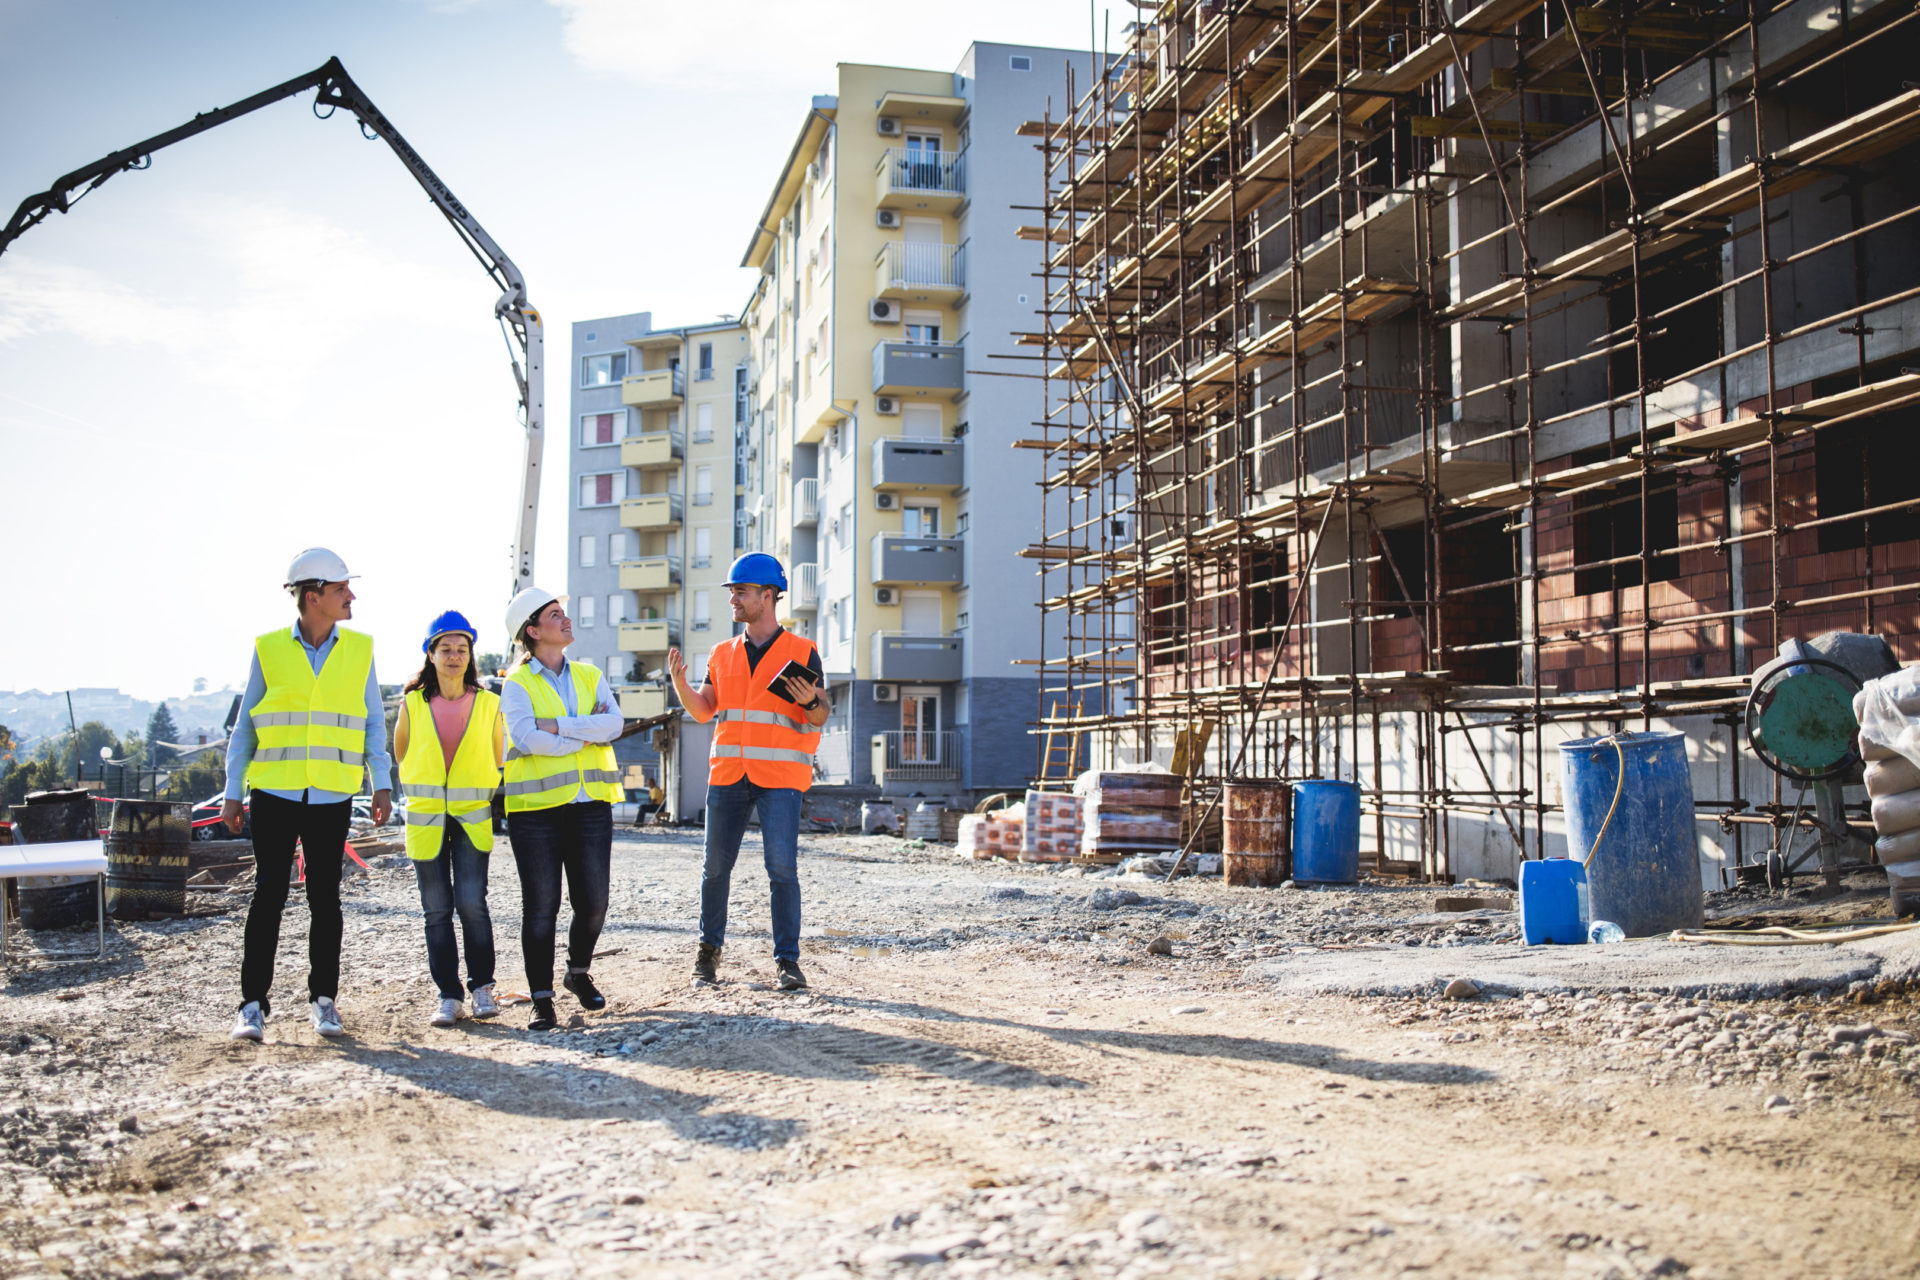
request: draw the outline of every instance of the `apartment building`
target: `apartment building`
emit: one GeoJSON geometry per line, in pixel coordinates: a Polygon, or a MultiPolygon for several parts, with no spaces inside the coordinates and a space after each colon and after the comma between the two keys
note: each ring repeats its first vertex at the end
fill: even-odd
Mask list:
{"type": "Polygon", "coordinates": [[[1904,661],[1920,660],[1920,481],[1903,454],[1920,413],[1919,91],[1911,83],[1911,10],[1886,0],[1805,0],[1723,7],[1663,3],[1574,8],[1516,0],[1438,7],[1279,10],[1246,0],[1174,0],[1133,31],[1111,79],[1057,84],[1070,108],[1041,125],[1047,177],[1025,200],[1044,207],[1047,377],[1066,392],[1044,428],[1052,492],[1070,496],[1035,551],[1064,641],[1041,649],[1049,697],[1082,711],[1059,719],[1107,760],[1178,758],[1181,743],[1208,743],[1194,786],[1247,778],[1339,776],[1362,784],[1368,854],[1423,875],[1514,876],[1518,859],[1565,851],[1557,743],[1623,729],[1670,727],[1689,736],[1703,883],[1720,888],[1797,821],[1792,785],[1757,765],[1740,718],[1752,673],[1786,641],[1836,629],[1880,634],[1904,661]]]}
{"type": "Polygon", "coordinates": [[[743,317],[749,336],[752,389],[742,546],[778,554],[790,567],[789,626],[819,644],[836,704],[818,758],[823,783],[939,795],[1021,786],[1034,769],[1038,684],[1030,656],[1041,625],[1035,576],[1016,553],[1035,539],[1038,462],[1010,447],[1043,415],[1043,389],[1015,339],[1038,324],[1040,245],[1019,238],[1016,204],[1031,203],[1042,179],[1038,152],[1018,127],[1041,112],[1073,63],[1085,74],[1090,57],[1054,49],[975,43],[952,72],[842,63],[834,93],[813,98],[752,233],[742,264],[761,273],[743,317]]]}
{"type": "MultiPolygon", "coordinates": [[[[732,322],[654,329],[648,312],[574,323],[569,460],[571,503],[567,584],[576,636],[573,653],[604,667],[618,691],[621,710],[628,719],[662,719],[675,706],[664,675],[668,648],[683,647],[697,683],[713,642],[731,633],[724,581],[734,548],[741,475],[735,444],[748,399],[746,330],[732,322]]],[[[690,783],[674,765],[674,759],[705,759],[706,728],[680,716],[665,737],[679,747],[664,763],[650,736],[634,735],[615,747],[622,761],[677,786],[680,814],[699,811],[705,771],[690,783]]]]}

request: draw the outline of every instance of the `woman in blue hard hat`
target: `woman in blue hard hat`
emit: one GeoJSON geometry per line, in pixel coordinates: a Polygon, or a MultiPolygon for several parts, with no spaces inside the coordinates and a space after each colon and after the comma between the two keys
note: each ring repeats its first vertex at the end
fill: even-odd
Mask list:
{"type": "Polygon", "coordinates": [[[449,611],[432,620],[422,647],[427,656],[421,671],[408,683],[396,725],[395,748],[401,783],[407,795],[406,846],[416,872],[424,914],[429,969],[439,994],[430,1025],[452,1027],[463,1014],[463,999],[470,991],[474,1018],[491,1018],[500,1011],[494,995],[495,946],[486,897],[488,862],[493,841],[490,800],[500,783],[504,744],[504,724],[498,696],[480,687],[474,661],[475,627],[459,612],[449,611]],[[458,914],[467,958],[467,982],[462,986],[453,919],[458,914]]]}

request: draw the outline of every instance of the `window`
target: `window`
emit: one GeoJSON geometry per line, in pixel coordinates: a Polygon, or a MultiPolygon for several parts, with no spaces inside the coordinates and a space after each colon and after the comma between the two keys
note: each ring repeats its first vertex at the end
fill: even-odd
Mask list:
{"type": "Polygon", "coordinates": [[[581,387],[594,387],[618,385],[625,376],[627,368],[627,353],[610,353],[599,355],[591,355],[582,358],[581,387]]]}
{"type": "Polygon", "coordinates": [[[604,671],[609,682],[617,685],[631,682],[633,660],[626,654],[612,654],[607,658],[604,671]]]}
{"type": "Polygon", "coordinates": [[[902,506],[902,530],[906,535],[929,538],[939,536],[940,522],[940,509],[937,503],[909,503],[902,506]]]}
{"type": "Polygon", "coordinates": [[[1248,613],[1246,631],[1249,643],[1258,650],[1273,647],[1286,620],[1290,606],[1289,555],[1285,544],[1242,556],[1241,571],[1246,589],[1248,613]]]}
{"type": "Polygon", "coordinates": [[[818,325],[815,338],[816,350],[816,359],[821,364],[826,363],[829,357],[829,320],[828,316],[823,316],[818,325]]]}
{"type": "Polygon", "coordinates": [[[817,273],[823,277],[830,269],[831,263],[830,223],[821,227],[814,252],[817,273]]]}
{"type": "Polygon", "coordinates": [[[626,497],[626,472],[620,471],[583,475],[580,479],[580,506],[584,508],[617,504],[626,497]]]}
{"type": "Polygon", "coordinates": [[[709,568],[711,563],[712,528],[707,526],[699,526],[694,529],[694,542],[692,568],[709,568]]]}
{"type": "Polygon", "coordinates": [[[956,691],[954,710],[954,722],[956,726],[963,726],[970,723],[970,686],[961,682],[956,691]]]}
{"type": "Polygon", "coordinates": [[[833,149],[830,140],[823,142],[818,153],[816,161],[819,172],[819,179],[823,184],[831,179],[832,172],[833,149]]]}
{"type": "Polygon", "coordinates": [[[839,642],[844,643],[848,642],[850,638],[851,599],[844,599],[836,602],[834,607],[837,619],[837,638],[839,642]]]}
{"type": "Polygon", "coordinates": [[[709,343],[700,343],[697,349],[696,381],[711,381],[714,375],[713,360],[713,345],[709,343]]]}
{"type": "Polygon", "coordinates": [[[710,404],[701,404],[696,406],[693,439],[694,443],[710,443],[713,438],[712,411],[714,407],[710,404]]]}
{"type": "Polygon", "coordinates": [[[711,505],[713,500],[712,483],[712,465],[702,464],[695,467],[694,484],[692,499],[693,505],[711,505]]]}
{"type": "Polygon", "coordinates": [[[962,610],[956,614],[955,627],[955,631],[963,631],[969,626],[969,611],[962,610]]]}
{"type": "Polygon", "coordinates": [[[709,655],[705,653],[698,653],[691,656],[690,669],[690,684],[697,689],[706,681],[708,673],[708,661],[709,655]]]}
{"type": "Polygon", "coordinates": [[[747,367],[743,364],[736,366],[734,373],[734,425],[739,426],[748,420],[750,399],[747,367]]]}
{"type": "MultiPolygon", "coordinates": [[[[1822,429],[1815,434],[1816,517],[1825,518],[1920,498],[1920,476],[1905,453],[1920,422],[1920,412],[1906,410],[1822,429]]],[[[1818,546],[1821,553],[1858,549],[1868,545],[1881,546],[1920,537],[1920,511],[1908,508],[1818,527],[1818,546]]]]}
{"type": "Polygon", "coordinates": [[[1032,70],[1032,60],[1029,55],[1009,55],[1009,65],[1011,70],[1024,72],[1032,70]]]}
{"type": "MultiPolygon", "coordinates": [[[[1575,593],[1585,595],[1642,586],[1641,553],[1642,509],[1640,479],[1634,478],[1575,498],[1573,517],[1576,564],[1584,566],[1575,572],[1575,593]],[[1622,559],[1616,565],[1594,562],[1622,559]]],[[[1671,581],[1679,576],[1679,557],[1670,551],[1679,543],[1677,481],[1672,474],[1653,477],[1648,484],[1645,522],[1653,555],[1649,561],[1652,581],[1671,581]]],[[[1621,439],[1611,450],[1606,446],[1574,453],[1572,460],[1576,467],[1623,455],[1637,442],[1621,439]]]]}
{"type": "Polygon", "coordinates": [[[633,557],[635,533],[623,529],[610,534],[608,538],[608,563],[616,565],[633,557]]]}
{"type": "Polygon", "coordinates": [[[584,535],[579,538],[579,567],[586,568],[595,568],[597,540],[594,535],[584,535]]]}
{"type": "Polygon", "coordinates": [[[693,630],[707,630],[711,628],[710,591],[700,590],[693,593],[691,626],[693,630]]]}
{"type": "Polygon", "coordinates": [[[1395,602],[1384,610],[1390,616],[1400,618],[1423,616],[1419,603],[1427,599],[1427,564],[1429,553],[1429,542],[1424,524],[1414,524],[1380,531],[1378,542],[1379,559],[1375,566],[1372,598],[1377,601],[1395,602]]]}
{"type": "Polygon", "coordinates": [[[853,521],[852,504],[848,502],[842,504],[834,529],[835,540],[839,546],[844,547],[848,545],[850,540],[853,521]]]}
{"type": "Polygon", "coordinates": [[[627,621],[629,614],[626,595],[622,591],[608,595],[607,602],[607,621],[609,626],[616,626],[627,621]]]}
{"type": "MultiPolygon", "coordinates": [[[[1721,327],[1719,254],[1717,250],[1698,257],[1674,257],[1642,270],[1637,299],[1646,319],[1647,336],[1644,343],[1647,381],[1652,387],[1720,356],[1721,327]]],[[[1640,359],[1633,341],[1635,289],[1629,284],[1608,295],[1608,321],[1616,348],[1611,355],[1614,396],[1626,395],[1640,385],[1640,359]]]]}
{"type": "Polygon", "coordinates": [[[578,597],[574,614],[574,620],[577,625],[583,628],[593,627],[595,623],[596,605],[596,598],[590,595],[578,597]]]}
{"type": "Polygon", "coordinates": [[[584,415],[581,420],[581,445],[586,447],[618,444],[617,423],[624,414],[610,412],[584,415]]]}

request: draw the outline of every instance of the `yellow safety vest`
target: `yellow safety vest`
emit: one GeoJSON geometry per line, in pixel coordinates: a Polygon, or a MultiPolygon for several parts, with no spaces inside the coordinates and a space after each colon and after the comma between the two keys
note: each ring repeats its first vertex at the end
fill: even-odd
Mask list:
{"type": "Polygon", "coordinates": [[[334,643],[317,676],[300,640],[288,629],[272,631],[255,639],[256,655],[266,685],[263,696],[249,715],[257,737],[257,747],[247,771],[246,785],[263,790],[300,792],[309,789],[352,795],[359,791],[363,777],[367,719],[366,687],[373,666],[372,641],[367,635],[336,627],[334,643]]]}
{"type": "Polygon", "coordinates": [[[425,693],[417,689],[407,693],[405,703],[409,727],[408,749],[399,764],[399,775],[406,792],[406,849],[413,861],[430,861],[441,854],[448,814],[461,823],[475,850],[486,854],[493,847],[490,799],[502,775],[494,756],[495,729],[500,714],[498,696],[484,689],[474,689],[471,714],[449,767],[425,693]]]}
{"type": "MultiPolygon", "coordinates": [[[[583,785],[589,798],[616,804],[624,800],[615,754],[610,744],[585,744],[579,751],[563,756],[521,754],[510,746],[505,768],[505,805],[510,813],[548,808],[570,803],[583,785]]],[[[569,715],[564,704],[545,679],[534,672],[535,661],[530,659],[518,666],[509,678],[527,691],[536,718],[559,719],[569,715]]],[[[602,674],[592,665],[578,661],[569,663],[575,694],[575,704],[584,715],[598,702],[602,674]]]]}

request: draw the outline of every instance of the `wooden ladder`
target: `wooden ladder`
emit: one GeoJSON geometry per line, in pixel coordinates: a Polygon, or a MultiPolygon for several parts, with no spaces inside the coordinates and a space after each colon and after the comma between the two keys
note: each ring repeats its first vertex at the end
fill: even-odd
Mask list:
{"type": "Polygon", "coordinates": [[[1050,710],[1043,743],[1040,774],[1037,780],[1042,789],[1050,782],[1061,781],[1071,784],[1078,763],[1080,738],[1083,732],[1078,723],[1083,702],[1077,697],[1071,704],[1069,714],[1074,723],[1074,727],[1062,730],[1055,722],[1061,718],[1062,701],[1055,699],[1050,710]]]}

